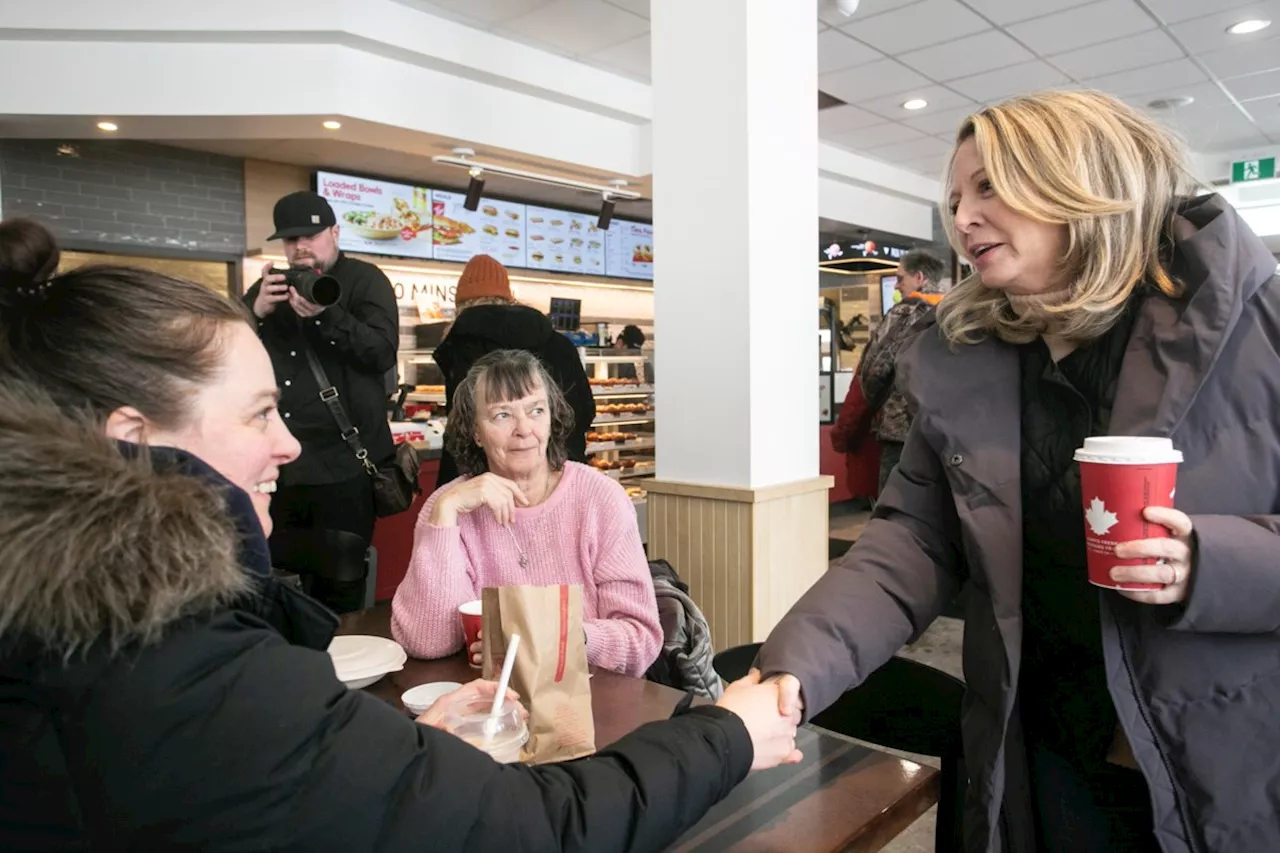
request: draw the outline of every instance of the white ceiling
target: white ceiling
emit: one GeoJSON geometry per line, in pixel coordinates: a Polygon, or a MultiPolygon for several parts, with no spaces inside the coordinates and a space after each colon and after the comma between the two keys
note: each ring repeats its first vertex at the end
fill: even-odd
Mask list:
{"type": "MultiPolygon", "coordinates": [[[[856,15],[846,19],[829,0],[821,0],[818,28],[820,89],[849,103],[821,113],[819,134],[827,142],[937,177],[958,123],[978,107],[1019,93],[1053,87],[1088,87],[1113,92],[1142,107],[1157,99],[1190,95],[1193,105],[1157,115],[1181,132],[1195,151],[1202,153],[1280,146],[1280,0],[863,0],[856,15]],[[1227,35],[1227,26],[1248,18],[1270,19],[1275,25],[1254,35],[1227,35]],[[926,109],[908,113],[900,104],[914,97],[929,101],[926,109]]],[[[400,0],[404,3],[647,82],[650,73],[649,0],[400,0]]]]}

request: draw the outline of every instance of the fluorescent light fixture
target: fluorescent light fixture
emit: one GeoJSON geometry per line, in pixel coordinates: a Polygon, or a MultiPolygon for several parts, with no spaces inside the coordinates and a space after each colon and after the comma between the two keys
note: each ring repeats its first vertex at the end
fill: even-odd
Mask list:
{"type": "Polygon", "coordinates": [[[1162,98],[1154,100],[1148,103],[1148,108],[1155,110],[1165,110],[1176,109],[1189,106],[1194,102],[1194,97],[1190,96],[1175,96],[1177,97],[1162,98]]]}
{"type": "Polygon", "coordinates": [[[1244,35],[1254,33],[1265,29],[1271,25],[1271,21],[1263,19],[1249,19],[1237,23],[1226,29],[1228,33],[1234,35],[1244,35]]]}
{"type": "Polygon", "coordinates": [[[928,106],[928,101],[917,98],[906,101],[901,105],[904,109],[913,111],[922,109],[928,106]]]}
{"type": "Polygon", "coordinates": [[[119,129],[117,124],[107,121],[102,121],[97,123],[97,128],[102,131],[107,132],[115,132],[119,129]]]}

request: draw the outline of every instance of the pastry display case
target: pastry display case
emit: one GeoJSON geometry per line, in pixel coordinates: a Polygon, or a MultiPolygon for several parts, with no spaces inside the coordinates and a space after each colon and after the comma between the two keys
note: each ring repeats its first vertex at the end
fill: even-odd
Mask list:
{"type": "Polygon", "coordinates": [[[401,350],[398,355],[398,379],[401,384],[414,387],[405,397],[404,414],[406,421],[399,424],[393,423],[393,435],[402,434],[409,436],[419,450],[441,450],[446,419],[446,395],[443,377],[434,361],[432,348],[401,350]],[[404,427],[405,423],[421,426],[421,430],[404,427]]]}
{"type": "Polygon", "coordinates": [[[656,413],[652,375],[651,353],[643,350],[585,349],[583,359],[596,403],[596,419],[586,437],[589,462],[593,467],[624,483],[634,498],[643,499],[642,478],[653,475],[655,470],[655,435],[656,413]]]}
{"type": "Polygon", "coordinates": [[[656,469],[656,417],[651,350],[584,349],[583,359],[596,403],[596,418],[587,436],[587,454],[590,465],[622,483],[636,508],[638,525],[642,540],[647,542],[647,494],[644,488],[645,478],[653,476],[656,469]]]}

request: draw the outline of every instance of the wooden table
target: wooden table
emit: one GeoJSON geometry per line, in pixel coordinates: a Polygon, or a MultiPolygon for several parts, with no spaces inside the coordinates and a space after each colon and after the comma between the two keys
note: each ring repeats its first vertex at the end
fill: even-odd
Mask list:
{"type": "MultiPolygon", "coordinates": [[[[679,853],[796,853],[847,851],[869,853],[879,850],[938,801],[939,775],[936,770],[897,758],[822,729],[806,726],[798,733],[797,744],[805,756],[800,764],[753,773],[670,849],[679,853]]],[[[591,680],[597,747],[603,748],[645,723],[668,718],[683,694],[665,686],[596,669],[591,680]]],[[[399,696],[411,687],[434,681],[468,682],[479,675],[461,656],[433,661],[409,660],[402,671],[393,673],[368,688],[368,692],[399,708],[399,696]]],[[[339,633],[390,636],[388,605],[344,616],[339,633]]]]}

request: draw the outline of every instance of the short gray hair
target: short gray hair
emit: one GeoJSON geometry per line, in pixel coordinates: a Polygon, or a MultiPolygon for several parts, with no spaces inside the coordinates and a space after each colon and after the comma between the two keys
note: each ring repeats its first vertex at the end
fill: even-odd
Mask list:
{"type": "Polygon", "coordinates": [[[479,415],[479,395],[482,390],[487,402],[506,402],[520,399],[532,393],[540,382],[546,395],[551,422],[551,429],[547,449],[548,462],[553,470],[561,471],[568,456],[566,442],[574,426],[574,415],[562,392],[537,356],[525,350],[499,350],[483,356],[470,369],[450,401],[450,410],[444,437],[444,447],[454,459],[461,474],[476,476],[489,471],[487,456],[476,440],[476,427],[479,415]]]}
{"type": "Polygon", "coordinates": [[[902,256],[900,264],[904,272],[909,276],[920,272],[931,285],[938,285],[947,275],[946,264],[934,255],[922,249],[912,249],[902,256]]]}

